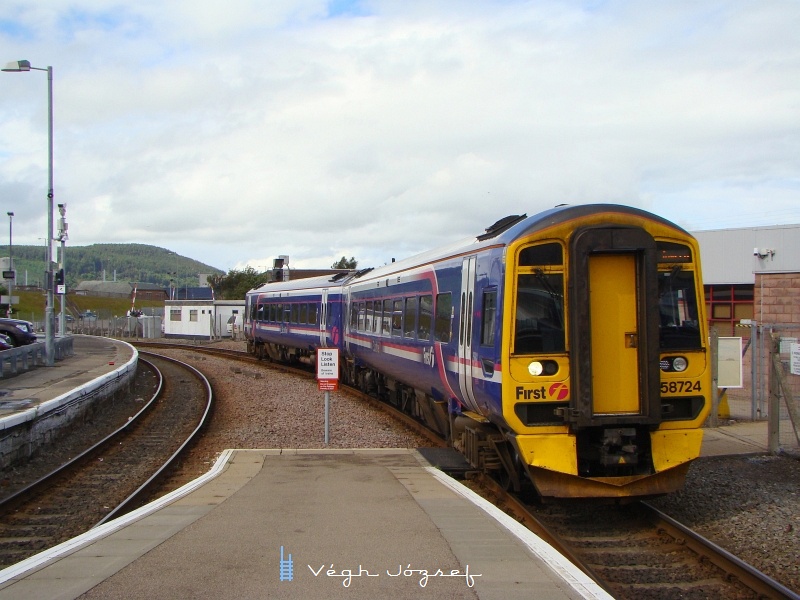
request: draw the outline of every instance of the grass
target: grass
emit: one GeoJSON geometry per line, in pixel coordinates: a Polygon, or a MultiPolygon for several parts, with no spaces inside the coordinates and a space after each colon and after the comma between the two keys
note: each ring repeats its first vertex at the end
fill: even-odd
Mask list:
{"type": "MultiPolygon", "coordinates": [[[[77,318],[77,314],[90,310],[98,315],[99,319],[109,319],[115,316],[124,316],[131,307],[131,300],[127,298],[112,298],[92,296],[81,296],[73,294],[67,294],[67,312],[77,318]]],[[[41,290],[21,290],[14,288],[13,295],[19,297],[19,304],[14,306],[13,317],[35,322],[44,320],[45,306],[46,302],[45,293],[41,290]]],[[[157,307],[161,308],[165,307],[163,301],[141,299],[136,302],[136,309],[157,307]]],[[[55,295],[54,307],[55,313],[60,313],[60,296],[55,295]]],[[[1,316],[5,317],[5,312],[3,308],[1,316]]]]}

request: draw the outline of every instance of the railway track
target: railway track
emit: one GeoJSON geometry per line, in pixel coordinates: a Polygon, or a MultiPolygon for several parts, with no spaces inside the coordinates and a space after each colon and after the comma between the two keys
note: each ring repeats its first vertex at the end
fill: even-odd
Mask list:
{"type": "MultiPolygon", "coordinates": [[[[642,503],[633,503],[627,506],[569,503],[532,506],[507,493],[499,483],[479,477],[480,491],[489,499],[506,510],[575,563],[616,598],[654,599],[695,598],[800,598],[798,595],[668,517],[642,503]]],[[[355,394],[394,415],[408,425],[441,445],[447,445],[416,421],[385,403],[348,388],[348,393],[355,394]]],[[[205,354],[220,356],[247,363],[266,364],[243,352],[170,344],[170,348],[199,351],[205,354]]],[[[307,370],[297,369],[272,363],[283,371],[291,371],[306,377],[314,375],[307,370]]]]}
{"type": "Polygon", "coordinates": [[[589,502],[573,502],[561,504],[529,505],[510,494],[498,483],[480,476],[477,481],[480,488],[500,506],[554,547],[616,598],[620,600],[671,600],[675,598],[784,599],[799,600],[800,596],[671,518],[643,502],[636,502],[626,505],[601,505],[589,502]]]}
{"type": "Polygon", "coordinates": [[[213,396],[209,383],[200,373],[188,365],[163,357],[149,356],[149,367],[159,374],[157,389],[146,405],[125,425],[93,446],[39,479],[0,501],[0,566],[8,566],[82,533],[108,519],[133,509],[157,478],[197,433],[209,413],[213,396]]]}

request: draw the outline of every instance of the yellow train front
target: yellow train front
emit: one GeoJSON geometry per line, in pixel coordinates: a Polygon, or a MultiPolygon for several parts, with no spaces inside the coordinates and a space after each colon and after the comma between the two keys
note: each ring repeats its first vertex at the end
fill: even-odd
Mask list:
{"type": "Polygon", "coordinates": [[[691,235],[668,221],[640,210],[617,206],[586,205],[558,210],[506,246],[502,354],[502,414],[508,430],[498,447],[501,461],[516,484],[526,471],[542,497],[599,497],[618,498],[663,494],[681,488],[690,462],[700,454],[703,423],[710,409],[710,375],[707,330],[698,245],[691,235]]]}

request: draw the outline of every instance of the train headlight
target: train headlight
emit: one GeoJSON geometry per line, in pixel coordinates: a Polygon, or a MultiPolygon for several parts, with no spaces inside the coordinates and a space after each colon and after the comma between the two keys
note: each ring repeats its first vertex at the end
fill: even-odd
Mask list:
{"type": "Polygon", "coordinates": [[[529,373],[533,376],[540,376],[544,370],[544,367],[542,363],[538,361],[534,361],[529,364],[528,369],[529,373]]]}
{"type": "Polygon", "coordinates": [[[666,357],[660,361],[660,369],[665,372],[682,372],[686,370],[688,366],[688,360],[684,357],[679,356],[677,357],[666,357]]]}
{"type": "Polygon", "coordinates": [[[542,361],[532,361],[528,366],[528,370],[531,375],[536,377],[541,375],[550,376],[555,375],[559,369],[558,363],[553,360],[546,360],[542,361]]]}
{"type": "Polygon", "coordinates": [[[672,361],[672,367],[674,371],[678,372],[682,372],[686,370],[688,366],[688,361],[683,357],[675,357],[672,361]]]}

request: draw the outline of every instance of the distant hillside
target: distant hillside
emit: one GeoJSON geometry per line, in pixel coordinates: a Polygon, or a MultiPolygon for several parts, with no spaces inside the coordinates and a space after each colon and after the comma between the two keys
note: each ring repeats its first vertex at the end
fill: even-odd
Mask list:
{"type": "MultiPolygon", "coordinates": [[[[224,274],[221,270],[177,254],[164,248],[143,244],[95,244],[86,246],[66,246],[66,281],[68,288],[73,289],[78,282],[85,280],[94,280],[119,281],[151,283],[167,287],[173,279],[178,286],[197,286],[199,273],[224,274]]],[[[41,282],[45,268],[45,246],[15,245],[13,247],[13,257],[16,268],[18,285],[25,285],[27,272],[27,283],[31,286],[41,282]]],[[[8,257],[8,245],[0,246],[0,257],[8,257]]]]}

